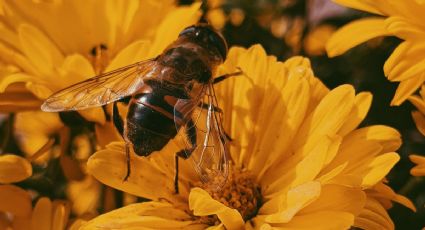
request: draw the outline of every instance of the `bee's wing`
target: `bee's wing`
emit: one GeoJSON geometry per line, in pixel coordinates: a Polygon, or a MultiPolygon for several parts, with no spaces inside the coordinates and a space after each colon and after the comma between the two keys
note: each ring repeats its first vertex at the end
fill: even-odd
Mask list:
{"type": "Polygon", "coordinates": [[[226,144],[227,138],[222,125],[222,115],[220,111],[215,111],[218,107],[214,92],[213,85],[204,85],[198,96],[193,99],[179,99],[174,110],[174,116],[176,127],[178,130],[178,142],[184,142],[185,149],[183,153],[188,157],[203,183],[212,189],[217,190],[226,182],[228,175],[229,168],[228,151],[226,144]]]}
{"type": "Polygon", "coordinates": [[[44,111],[54,112],[70,110],[77,110],[100,106],[104,105],[111,102],[116,101],[130,95],[143,86],[145,78],[154,77],[157,73],[159,71],[158,64],[153,58],[145,61],[138,62],[94,77],[70,86],[55,93],[45,100],[45,101],[41,108],[44,111]]]}

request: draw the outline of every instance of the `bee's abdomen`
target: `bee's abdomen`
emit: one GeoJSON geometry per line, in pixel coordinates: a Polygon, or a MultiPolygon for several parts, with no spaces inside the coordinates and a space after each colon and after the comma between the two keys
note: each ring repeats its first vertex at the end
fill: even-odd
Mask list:
{"type": "Polygon", "coordinates": [[[174,105],[169,99],[174,97],[166,94],[164,90],[158,89],[154,89],[156,91],[136,93],[133,97],[130,102],[129,110],[127,114],[127,137],[133,144],[135,152],[139,155],[146,156],[150,154],[151,152],[160,150],[167,144],[169,140],[175,137],[177,133],[177,129],[174,120],[174,105]]]}

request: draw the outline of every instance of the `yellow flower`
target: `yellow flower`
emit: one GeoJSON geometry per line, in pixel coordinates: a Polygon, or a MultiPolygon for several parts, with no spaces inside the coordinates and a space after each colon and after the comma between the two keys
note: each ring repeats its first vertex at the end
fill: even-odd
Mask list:
{"type": "MultiPolygon", "coordinates": [[[[413,111],[412,114],[413,119],[420,133],[425,136],[425,87],[423,84],[419,92],[419,96],[415,95],[409,97],[408,100],[419,110],[417,111],[413,111]]],[[[425,157],[418,155],[413,155],[413,154],[409,156],[410,160],[417,165],[413,168],[410,171],[413,176],[425,176],[425,157]]]]}
{"type": "Polygon", "coordinates": [[[130,205],[99,216],[82,225],[82,229],[137,229],[141,228],[168,229],[197,229],[211,227],[215,229],[273,229],[294,228],[317,229],[345,229],[355,226],[367,229],[376,226],[386,229],[393,229],[393,223],[386,212],[383,200],[391,199],[412,207],[410,201],[392,193],[381,194],[377,187],[399,158],[398,154],[394,152],[401,144],[400,134],[395,130],[386,126],[357,127],[366,115],[371,103],[372,97],[370,93],[360,93],[356,95],[352,86],[344,85],[332,90],[327,89],[313,74],[308,60],[301,57],[292,58],[283,63],[277,62],[275,57],[267,56],[261,46],[254,46],[249,49],[232,48],[225,63],[219,70],[219,74],[233,72],[239,67],[245,74],[227,80],[217,86],[217,95],[225,116],[224,126],[233,140],[230,146],[232,164],[229,181],[220,191],[212,191],[201,184],[187,160],[180,163],[179,194],[175,194],[173,185],[174,169],[174,154],[179,150],[173,140],[160,151],[147,157],[131,156],[132,173],[127,182],[122,180],[126,172],[124,145],[121,141],[113,143],[90,157],[87,170],[102,183],[137,196],[148,198],[153,201],[130,205]]]}
{"type": "Polygon", "coordinates": [[[416,164],[416,166],[411,169],[410,173],[414,176],[425,176],[425,157],[423,156],[410,154],[409,157],[412,162],[416,164]]]}
{"type": "MultiPolygon", "coordinates": [[[[122,140],[111,122],[107,122],[102,107],[78,112],[86,121],[95,122],[94,130],[88,129],[96,134],[96,142],[91,141],[87,147],[81,139],[93,138],[93,133],[76,133],[69,127],[81,122],[64,122],[58,113],[46,113],[39,111],[40,105],[49,95],[72,84],[86,79],[96,74],[156,56],[169,44],[174,40],[182,29],[197,22],[200,15],[199,8],[201,3],[195,3],[189,6],[177,6],[174,0],[157,1],[143,0],[121,1],[117,0],[107,1],[100,0],[86,1],[35,1],[29,0],[15,1],[1,0],[0,5],[0,91],[0,111],[5,112],[16,112],[14,127],[14,133],[20,148],[31,162],[44,166],[50,158],[59,158],[62,171],[68,181],[66,191],[68,197],[72,202],[72,211],[78,215],[96,212],[101,187],[91,176],[85,176],[84,170],[85,162],[94,149],[104,146],[113,140],[122,140]]],[[[14,181],[29,173],[26,168],[1,179],[0,183],[14,181]]],[[[19,166],[1,158],[0,163],[0,172],[10,172],[19,166]]]]}
{"type": "Polygon", "coordinates": [[[365,0],[335,0],[335,2],[345,6],[379,15],[375,17],[370,17],[354,21],[346,25],[340,29],[332,36],[327,45],[328,56],[333,57],[341,54],[353,47],[370,39],[381,36],[396,36],[404,40],[394,51],[384,65],[384,73],[390,81],[400,82],[391,104],[392,105],[399,105],[403,102],[422,85],[425,80],[425,65],[424,61],[425,57],[424,50],[425,28],[423,23],[425,19],[425,3],[419,0],[401,1],[379,0],[375,1],[365,0]]]}
{"type": "Polygon", "coordinates": [[[69,204],[64,201],[56,200],[52,202],[49,198],[43,197],[39,198],[33,209],[31,205],[31,198],[29,193],[16,186],[10,185],[0,185],[0,214],[3,218],[0,219],[0,225],[1,229],[27,230],[30,229],[47,229],[64,230],[67,224],[69,215],[69,204]]]}

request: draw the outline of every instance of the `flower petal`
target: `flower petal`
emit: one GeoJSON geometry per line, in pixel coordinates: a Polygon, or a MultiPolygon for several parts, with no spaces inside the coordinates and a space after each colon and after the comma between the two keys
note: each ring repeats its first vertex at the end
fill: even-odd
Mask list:
{"type": "Polygon", "coordinates": [[[194,24],[197,22],[201,14],[199,9],[201,5],[200,1],[192,4],[193,5],[180,7],[173,11],[168,14],[161,23],[158,28],[156,32],[154,43],[152,44],[149,56],[153,57],[159,54],[170,44],[177,38],[179,33],[185,28],[194,24]],[[176,17],[178,20],[179,24],[176,25],[176,17]]]}
{"type": "Polygon", "coordinates": [[[363,128],[357,129],[352,132],[345,137],[346,139],[357,140],[355,139],[368,140],[373,141],[379,143],[383,147],[382,152],[384,153],[394,151],[398,149],[402,145],[401,137],[400,133],[395,129],[391,127],[382,125],[373,125],[363,128]]]}
{"type": "Polygon", "coordinates": [[[51,74],[55,66],[59,66],[62,62],[64,57],[58,49],[49,39],[45,34],[35,27],[28,24],[21,24],[18,29],[19,38],[22,46],[23,51],[32,63],[41,74],[51,74]]]}
{"type": "Polygon", "coordinates": [[[360,213],[366,201],[366,194],[359,188],[350,188],[345,186],[339,185],[324,185],[319,197],[313,202],[306,207],[300,210],[299,215],[305,215],[305,214],[323,211],[342,211],[352,213],[355,217],[360,213]]]}
{"type": "Polygon", "coordinates": [[[297,135],[294,139],[293,149],[305,148],[307,149],[311,148],[318,143],[318,141],[323,135],[333,137],[342,126],[349,116],[354,104],[355,95],[354,94],[354,88],[350,85],[343,85],[334,89],[327,94],[311,114],[304,121],[302,125],[299,129],[297,135]]]}
{"type": "Polygon", "coordinates": [[[190,229],[191,225],[196,225],[184,211],[176,208],[169,204],[164,202],[153,202],[148,202],[133,204],[112,211],[99,216],[82,225],[80,230],[103,229],[130,229],[134,230],[139,229],[181,229],[186,228],[190,229]]]}
{"type": "Polygon", "coordinates": [[[5,154],[0,156],[0,183],[13,183],[18,182],[24,180],[32,175],[32,167],[30,163],[25,159],[19,156],[9,154],[5,154]]]}
{"type": "MultiPolygon", "coordinates": [[[[131,174],[127,181],[123,180],[127,172],[126,156],[125,151],[124,144],[115,142],[106,146],[106,149],[97,152],[89,158],[87,165],[88,172],[101,182],[115,188],[137,196],[155,200],[162,199],[166,199],[172,201],[178,199],[178,198],[175,194],[173,183],[173,174],[170,175],[158,169],[148,158],[135,156],[131,151],[131,174]]],[[[164,153],[151,153],[154,154],[166,154],[164,153]]],[[[175,158],[170,155],[169,157],[175,158]]]]}
{"type": "Polygon", "coordinates": [[[29,217],[31,213],[32,209],[31,199],[30,194],[26,191],[16,186],[12,185],[0,185],[0,211],[9,212],[16,216],[21,217],[29,217]]]}
{"type": "Polygon", "coordinates": [[[193,188],[190,193],[189,198],[189,208],[193,211],[194,215],[199,216],[217,215],[220,220],[227,229],[244,229],[244,221],[240,213],[235,209],[230,208],[219,202],[215,200],[204,190],[200,188],[193,188]]]}
{"type": "Polygon", "coordinates": [[[116,56],[111,62],[106,69],[105,72],[108,72],[127,65],[132,64],[136,62],[153,58],[153,56],[149,56],[149,51],[151,46],[150,42],[142,40],[139,40],[132,43],[126,47],[116,55],[116,56]]]}
{"type": "MultiPolygon", "coordinates": [[[[394,153],[388,153],[381,155],[377,157],[367,165],[365,165],[369,168],[370,168],[366,174],[363,178],[363,181],[362,186],[366,187],[370,187],[374,185],[383,179],[397,162],[399,161],[400,157],[397,153],[393,152],[394,153]]],[[[361,170],[360,168],[357,169],[361,170]]]]}
{"type": "Polygon", "coordinates": [[[360,93],[356,95],[354,105],[347,120],[338,132],[339,135],[344,136],[356,128],[363,120],[366,116],[372,103],[372,94],[370,93],[360,93]]]}
{"type": "Polygon", "coordinates": [[[72,202],[72,210],[77,216],[81,216],[86,213],[95,213],[98,206],[99,201],[99,197],[98,197],[101,192],[101,188],[100,183],[90,176],[87,176],[84,180],[80,181],[70,181],[67,186],[67,193],[68,197],[72,202]]]}
{"type": "Polygon", "coordinates": [[[410,96],[422,85],[425,80],[425,73],[422,73],[418,75],[418,76],[410,78],[401,82],[397,88],[396,92],[391,102],[391,106],[397,106],[404,102],[409,96],[410,96]]]}
{"type": "Polygon", "coordinates": [[[319,211],[321,212],[316,212],[303,215],[295,216],[289,223],[281,224],[276,224],[273,228],[273,230],[275,226],[278,230],[280,226],[282,230],[285,229],[301,230],[306,229],[318,230],[341,229],[349,229],[353,225],[354,221],[354,216],[350,213],[346,212],[330,211],[319,211]]]}
{"type": "Polygon", "coordinates": [[[414,95],[412,96],[411,96],[407,99],[423,114],[425,114],[425,102],[421,97],[414,95]]]}
{"type": "Polygon", "coordinates": [[[414,163],[418,165],[414,167],[410,170],[410,173],[414,176],[425,176],[425,157],[417,155],[409,155],[409,159],[414,163]]]}
{"type": "MultiPolygon", "coordinates": [[[[314,182],[312,181],[298,186],[288,191],[286,195],[286,200],[279,197],[270,200],[269,202],[278,202],[280,203],[277,212],[266,216],[265,221],[272,224],[275,223],[286,223],[290,222],[295,215],[301,210],[316,200],[320,196],[321,192],[321,184],[318,182],[314,182]]],[[[260,208],[260,214],[264,214],[266,210],[260,208]]]]}
{"type": "MultiPolygon", "coordinates": [[[[346,7],[356,9],[361,11],[365,11],[376,14],[383,14],[383,13],[380,8],[380,6],[382,5],[378,4],[375,5],[373,1],[360,1],[342,0],[332,0],[335,2],[346,7]]],[[[375,1],[378,2],[380,1],[375,1]]]]}
{"type": "Polygon", "coordinates": [[[371,18],[367,18],[356,20],[347,24],[334,33],[328,41],[326,47],[327,52],[329,57],[334,57],[340,55],[344,53],[348,50],[370,39],[381,36],[386,36],[391,34],[385,29],[385,20],[382,18],[369,17],[371,18]]]}
{"type": "Polygon", "coordinates": [[[366,200],[366,204],[364,208],[360,214],[356,217],[355,221],[354,226],[363,229],[394,229],[394,225],[391,219],[386,211],[379,202],[372,198],[369,198],[366,200]]]}
{"type": "Polygon", "coordinates": [[[425,117],[421,112],[417,111],[413,111],[412,113],[412,117],[415,123],[417,128],[422,135],[425,135],[425,117]]]}
{"type": "Polygon", "coordinates": [[[31,217],[31,223],[32,229],[41,229],[50,230],[51,228],[52,219],[53,207],[52,203],[49,198],[45,197],[41,197],[37,202],[34,208],[33,213],[31,217]]]}

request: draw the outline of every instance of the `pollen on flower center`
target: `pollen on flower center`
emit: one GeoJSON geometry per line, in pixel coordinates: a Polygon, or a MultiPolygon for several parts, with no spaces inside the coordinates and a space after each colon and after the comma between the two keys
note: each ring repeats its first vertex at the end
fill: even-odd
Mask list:
{"type": "MultiPolygon", "coordinates": [[[[261,205],[261,196],[260,189],[252,175],[249,171],[232,167],[230,173],[227,183],[219,190],[212,190],[205,185],[199,186],[209,193],[211,197],[220,202],[228,207],[233,208],[239,211],[245,221],[246,221],[254,217],[257,213],[258,209],[261,205]]],[[[210,223],[218,221],[217,219],[214,215],[214,217],[202,217],[207,219],[202,220],[210,223]]]]}

